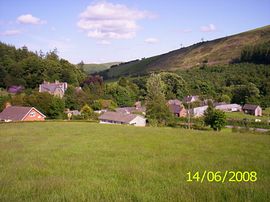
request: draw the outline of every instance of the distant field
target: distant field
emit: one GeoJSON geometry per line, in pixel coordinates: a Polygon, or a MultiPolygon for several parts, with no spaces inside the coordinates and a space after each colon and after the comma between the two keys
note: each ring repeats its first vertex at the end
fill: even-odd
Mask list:
{"type": "Polygon", "coordinates": [[[228,130],[221,132],[188,131],[183,129],[163,128],[137,128],[129,126],[102,125],[93,123],[79,122],[47,122],[43,123],[22,123],[0,124],[0,201],[270,201],[270,135],[241,134],[232,133],[228,130]],[[187,178],[186,172],[205,171],[203,170],[218,171],[232,170],[237,171],[256,171],[258,175],[258,181],[253,183],[249,182],[233,183],[186,182],[187,178]]]}

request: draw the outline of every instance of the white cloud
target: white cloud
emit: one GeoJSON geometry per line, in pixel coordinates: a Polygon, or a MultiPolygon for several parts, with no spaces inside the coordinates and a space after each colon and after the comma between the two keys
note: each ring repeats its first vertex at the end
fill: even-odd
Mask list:
{"type": "Polygon", "coordinates": [[[155,38],[149,38],[145,39],[145,42],[150,44],[154,44],[158,42],[159,40],[155,38]]]}
{"type": "Polygon", "coordinates": [[[147,18],[153,17],[153,15],[148,12],[131,9],[124,5],[118,4],[114,4],[106,2],[102,2],[104,3],[99,3],[93,4],[87,7],[85,11],[81,13],[77,25],[79,28],[87,32],[87,36],[90,37],[100,39],[129,39],[135,37],[137,31],[139,27],[137,24],[137,20],[147,18]]]}
{"type": "Polygon", "coordinates": [[[210,24],[206,26],[202,26],[201,29],[202,32],[212,32],[216,31],[216,28],[214,24],[210,24]]]}
{"type": "Polygon", "coordinates": [[[18,35],[22,33],[20,30],[7,30],[5,31],[0,33],[0,35],[5,36],[11,36],[18,35]]]}
{"type": "Polygon", "coordinates": [[[31,15],[32,14],[24,14],[26,15],[22,15],[17,18],[17,21],[22,24],[35,24],[33,25],[42,24],[46,24],[46,21],[40,19],[31,15]]]}

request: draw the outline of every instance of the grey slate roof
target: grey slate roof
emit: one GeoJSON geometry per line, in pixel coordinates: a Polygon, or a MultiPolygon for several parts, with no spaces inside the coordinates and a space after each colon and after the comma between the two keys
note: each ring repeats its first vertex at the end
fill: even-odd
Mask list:
{"type": "Polygon", "coordinates": [[[243,106],[243,110],[255,110],[258,106],[259,105],[246,104],[243,106]]]}
{"type": "Polygon", "coordinates": [[[142,113],[146,111],[146,108],[144,107],[137,107],[139,108],[133,107],[124,107],[120,108],[116,108],[115,110],[116,112],[125,113],[129,113],[140,112],[142,113]]]}
{"type": "Polygon", "coordinates": [[[66,89],[65,85],[67,84],[64,82],[59,82],[53,83],[45,82],[42,84],[40,84],[40,92],[47,92],[54,93],[57,88],[60,88],[64,93],[66,89]]]}
{"type": "Polygon", "coordinates": [[[114,112],[106,112],[100,116],[99,117],[100,120],[114,121],[117,122],[128,123],[138,116],[139,115],[131,114],[122,113],[114,112]]]}
{"type": "Polygon", "coordinates": [[[179,105],[174,104],[170,104],[169,107],[170,112],[176,114],[180,113],[180,112],[183,107],[179,105]]]}
{"type": "MultiPolygon", "coordinates": [[[[0,120],[6,120],[19,121],[23,119],[26,114],[34,107],[27,107],[15,106],[11,106],[6,108],[0,113],[0,120]]],[[[40,113],[39,111],[34,108],[34,109],[40,113]]],[[[45,118],[45,114],[44,116],[41,112],[41,116],[42,114],[45,118]]]]}

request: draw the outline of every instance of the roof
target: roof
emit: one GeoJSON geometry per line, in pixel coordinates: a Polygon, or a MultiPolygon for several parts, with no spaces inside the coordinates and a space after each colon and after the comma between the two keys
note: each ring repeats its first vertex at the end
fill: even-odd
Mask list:
{"type": "Polygon", "coordinates": [[[198,100],[199,98],[199,96],[188,96],[184,97],[183,101],[186,102],[190,102],[193,100],[191,99],[198,100]]]}
{"type": "Polygon", "coordinates": [[[120,122],[124,123],[128,123],[134,119],[139,116],[139,117],[144,118],[141,116],[133,114],[129,114],[116,112],[106,112],[100,116],[99,117],[100,120],[106,120],[120,122]]]}
{"type": "Polygon", "coordinates": [[[44,82],[46,83],[40,84],[40,92],[49,92],[54,93],[57,88],[60,88],[64,93],[66,89],[65,85],[66,87],[66,82],[62,82],[52,83],[44,82]]]}
{"type": "Polygon", "coordinates": [[[7,120],[18,121],[23,120],[24,117],[33,109],[35,110],[43,116],[45,117],[47,117],[33,107],[27,107],[15,106],[11,106],[6,108],[0,113],[0,120],[7,120]]]}
{"type": "Polygon", "coordinates": [[[182,105],[182,102],[180,100],[176,99],[172,100],[168,100],[167,104],[171,105],[172,104],[178,105],[182,105]]]}
{"type": "Polygon", "coordinates": [[[116,108],[115,110],[116,112],[125,113],[142,112],[140,113],[142,113],[146,111],[146,108],[144,107],[136,107],[138,108],[134,107],[123,107],[121,108],[116,108]]]}
{"type": "Polygon", "coordinates": [[[258,107],[260,106],[258,105],[246,104],[243,106],[243,110],[254,110],[258,107]]]}
{"type": "Polygon", "coordinates": [[[182,106],[174,104],[170,104],[169,106],[169,110],[173,113],[176,114],[180,113],[180,111],[184,108],[182,106]]]}
{"type": "Polygon", "coordinates": [[[14,86],[10,86],[8,89],[8,92],[11,93],[18,93],[24,90],[24,87],[23,86],[19,86],[13,85],[14,86]]]}
{"type": "Polygon", "coordinates": [[[237,108],[241,108],[241,106],[237,104],[221,104],[219,105],[218,105],[214,108],[219,109],[224,109],[237,108]]]}
{"type": "Polygon", "coordinates": [[[81,112],[77,110],[66,110],[68,111],[63,112],[67,114],[70,113],[75,116],[80,115],[81,115],[81,112]]]}

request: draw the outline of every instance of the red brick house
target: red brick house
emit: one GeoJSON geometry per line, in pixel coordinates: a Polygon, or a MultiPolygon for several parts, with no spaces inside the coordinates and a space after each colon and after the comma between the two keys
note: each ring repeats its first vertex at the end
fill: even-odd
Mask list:
{"type": "Polygon", "coordinates": [[[168,105],[170,112],[174,114],[174,116],[179,117],[186,117],[187,115],[187,111],[183,105],[169,104],[171,105],[168,105]]]}
{"type": "Polygon", "coordinates": [[[37,108],[31,107],[12,106],[7,106],[0,114],[0,121],[10,122],[13,121],[44,121],[46,117],[46,116],[36,109],[37,108]]]}
{"type": "Polygon", "coordinates": [[[174,114],[174,116],[179,117],[186,117],[187,115],[187,111],[181,101],[177,99],[173,99],[175,100],[168,100],[167,103],[168,109],[169,107],[170,112],[174,114]]]}

